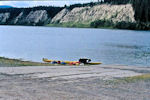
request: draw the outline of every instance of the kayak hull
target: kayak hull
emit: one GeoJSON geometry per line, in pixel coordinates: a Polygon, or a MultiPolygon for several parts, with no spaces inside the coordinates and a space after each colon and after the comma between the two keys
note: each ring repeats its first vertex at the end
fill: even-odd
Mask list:
{"type": "Polygon", "coordinates": [[[103,63],[100,62],[91,62],[87,64],[91,65],[98,65],[103,63]]]}
{"type": "Polygon", "coordinates": [[[45,62],[49,62],[49,63],[53,61],[54,60],[49,60],[45,58],[43,58],[44,63],[45,62]]]}

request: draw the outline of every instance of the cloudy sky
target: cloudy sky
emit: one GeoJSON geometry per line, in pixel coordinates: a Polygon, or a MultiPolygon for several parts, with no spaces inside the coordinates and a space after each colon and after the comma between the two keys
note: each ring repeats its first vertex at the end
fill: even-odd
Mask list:
{"type": "Polygon", "coordinates": [[[54,6],[64,6],[65,4],[68,5],[78,3],[84,3],[94,1],[92,2],[97,1],[99,0],[32,0],[24,1],[22,0],[18,1],[20,0],[16,1],[14,0],[4,1],[6,0],[2,1],[0,0],[0,5],[9,5],[15,7],[29,7],[42,5],[49,6],[49,5],[54,6]]]}

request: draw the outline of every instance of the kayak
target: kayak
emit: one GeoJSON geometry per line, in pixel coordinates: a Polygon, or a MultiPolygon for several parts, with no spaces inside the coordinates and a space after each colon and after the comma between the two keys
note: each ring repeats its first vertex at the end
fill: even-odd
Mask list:
{"type": "Polygon", "coordinates": [[[91,62],[86,64],[93,65],[98,65],[103,63],[100,62],[91,62]]]}
{"type": "Polygon", "coordinates": [[[59,61],[53,60],[49,60],[45,58],[43,58],[43,61],[48,63],[52,63],[55,62],[59,64],[63,63],[64,64],[77,65],[79,65],[81,63],[77,61],[59,61]]]}
{"type": "Polygon", "coordinates": [[[75,63],[80,63],[77,61],[62,61],[65,62],[66,64],[75,63]]]}
{"type": "MultiPolygon", "coordinates": [[[[74,65],[78,65],[82,63],[78,61],[59,61],[53,60],[49,60],[45,58],[43,58],[43,61],[48,63],[57,64],[65,64],[74,65]]],[[[89,62],[84,64],[88,65],[98,65],[103,63],[100,62],[89,62]]]]}

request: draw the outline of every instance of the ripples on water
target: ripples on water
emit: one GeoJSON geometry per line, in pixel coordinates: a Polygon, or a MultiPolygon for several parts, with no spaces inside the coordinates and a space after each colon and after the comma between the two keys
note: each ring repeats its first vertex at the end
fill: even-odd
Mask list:
{"type": "Polygon", "coordinates": [[[108,46],[112,48],[120,49],[128,51],[131,51],[127,53],[124,52],[125,55],[123,56],[126,56],[121,58],[126,58],[129,60],[123,60],[125,61],[132,62],[129,64],[134,65],[143,65],[144,64],[146,66],[150,66],[149,63],[150,65],[149,61],[150,63],[150,47],[148,46],[133,45],[127,44],[129,45],[123,44],[106,44],[106,46],[108,46]],[[130,60],[132,61],[129,61],[130,60]]]}
{"type": "Polygon", "coordinates": [[[143,46],[136,45],[132,45],[120,44],[113,44],[109,43],[111,44],[106,44],[106,46],[116,47],[121,48],[134,49],[141,49],[145,47],[143,46]]]}

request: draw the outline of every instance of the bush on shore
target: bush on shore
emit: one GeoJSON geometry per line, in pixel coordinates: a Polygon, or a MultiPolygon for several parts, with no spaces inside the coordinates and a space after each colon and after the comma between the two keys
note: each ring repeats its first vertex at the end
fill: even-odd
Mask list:
{"type": "Polygon", "coordinates": [[[115,22],[115,23],[110,20],[97,20],[92,22],[91,21],[90,27],[97,28],[102,28],[100,27],[104,28],[102,27],[107,28],[112,28],[123,29],[138,30],[150,30],[150,23],[136,22],[127,22],[123,21],[119,22],[115,22]]]}

